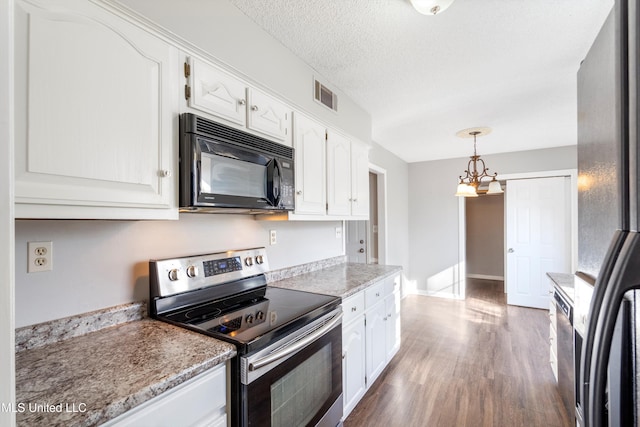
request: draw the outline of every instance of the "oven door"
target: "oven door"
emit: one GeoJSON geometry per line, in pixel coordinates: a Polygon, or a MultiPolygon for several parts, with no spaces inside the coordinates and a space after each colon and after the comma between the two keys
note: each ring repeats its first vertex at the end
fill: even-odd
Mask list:
{"type": "Polygon", "coordinates": [[[243,419],[242,425],[253,426],[289,427],[294,426],[327,426],[334,427],[340,424],[343,410],[342,383],[342,341],[341,321],[342,313],[340,308],[294,332],[283,339],[256,353],[241,357],[241,411],[243,419]]]}

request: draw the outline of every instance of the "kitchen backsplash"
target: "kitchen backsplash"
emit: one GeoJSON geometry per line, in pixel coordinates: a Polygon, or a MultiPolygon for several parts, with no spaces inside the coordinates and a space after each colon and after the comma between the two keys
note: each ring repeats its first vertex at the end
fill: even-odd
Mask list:
{"type": "Polygon", "coordinates": [[[338,264],[345,263],[348,258],[344,255],[334,257],[304,264],[271,271],[266,274],[267,281],[268,283],[289,278],[295,276],[329,267],[338,264]]]}
{"type": "Polygon", "coordinates": [[[149,260],[218,252],[234,249],[242,249],[266,246],[270,270],[276,271],[344,255],[343,240],[336,237],[335,229],[342,226],[342,221],[256,221],[251,216],[225,215],[181,214],[179,221],[146,221],[16,220],[16,276],[15,297],[16,327],[22,327],[114,306],[149,299],[148,270],[149,260]],[[52,241],[52,272],[26,273],[27,242],[52,241]],[[269,245],[269,230],[277,231],[277,244],[269,245]]]}

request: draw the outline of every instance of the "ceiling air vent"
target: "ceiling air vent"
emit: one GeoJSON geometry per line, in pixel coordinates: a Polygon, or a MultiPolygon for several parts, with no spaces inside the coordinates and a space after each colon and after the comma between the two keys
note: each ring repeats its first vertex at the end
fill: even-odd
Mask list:
{"type": "Polygon", "coordinates": [[[337,103],[338,99],[336,94],[317,80],[314,79],[314,96],[315,100],[323,105],[336,112],[338,111],[337,103]]]}

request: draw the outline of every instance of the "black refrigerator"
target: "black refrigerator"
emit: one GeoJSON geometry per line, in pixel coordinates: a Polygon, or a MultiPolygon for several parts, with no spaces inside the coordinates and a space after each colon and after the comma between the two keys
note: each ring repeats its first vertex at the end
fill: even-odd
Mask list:
{"type": "Polygon", "coordinates": [[[636,319],[640,282],[640,241],[638,210],[639,176],[638,163],[638,89],[640,0],[616,0],[615,5],[578,72],[578,204],[579,253],[578,272],[581,277],[591,279],[594,286],[586,328],[579,359],[580,371],[576,378],[577,419],[589,427],[616,426],[637,426],[639,416],[640,352],[638,344],[640,320],[636,319]]]}

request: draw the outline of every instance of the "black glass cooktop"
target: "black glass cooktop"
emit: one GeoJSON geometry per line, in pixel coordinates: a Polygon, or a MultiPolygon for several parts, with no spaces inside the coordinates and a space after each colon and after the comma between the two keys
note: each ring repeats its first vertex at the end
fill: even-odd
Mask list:
{"type": "Polygon", "coordinates": [[[262,347],[295,329],[336,308],[340,303],[340,297],[330,296],[269,286],[220,300],[196,305],[162,316],[168,321],[235,344],[240,354],[244,354],[262,347]]]}

